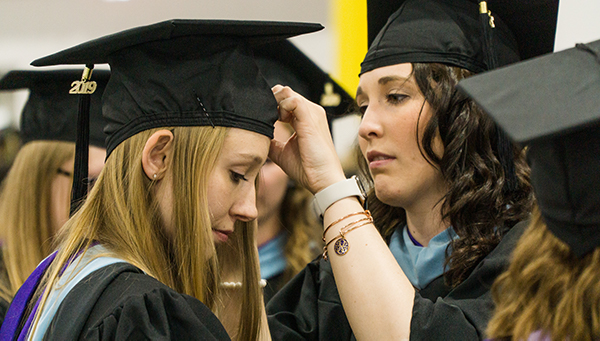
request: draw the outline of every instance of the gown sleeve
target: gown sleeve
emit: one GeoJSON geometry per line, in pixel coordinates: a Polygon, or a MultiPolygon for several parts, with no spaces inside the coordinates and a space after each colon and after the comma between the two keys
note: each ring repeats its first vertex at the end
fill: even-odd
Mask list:
{"type": "MultiPolygon", "coordinates": [[[[496,277],[503,272],[510,260],[510,255],[526,226],[525,221],[514,226],[504,237],[501,243],[486,257],[478,264],[467,279],[455,288],[445,286],[443,277],[438,278],[420,292],[415,294],[411,327],[411,340],[484,340],[484,331],[493,311],[494,306],[490,291],[491,286],[496,277]]],[[[273,340],[324,340],[328,339],[355,340],[344,312],[329,263],[320,258],[312,262],[273,297],[267,306],[269,325],[273,340]]]]}
{"type": "Polygon", "coordinates": [[[108,266],[91,274],[76,285],[61,304],[44,337],[45,340],[188,340],[196,339],[205,340],[231,340],[218,319],[202,302],[190,296],[178,293],[155,279],[142,273],[139,269],[125,263],[121,263],[108,266]]]}
{"type": "Polygon", "coordinates": [[[319,257],[309,264],[289,282],[269,301],[267,308],[269,327],[273,340],[355,340],[345,315],[329,263],[319,257]]]}

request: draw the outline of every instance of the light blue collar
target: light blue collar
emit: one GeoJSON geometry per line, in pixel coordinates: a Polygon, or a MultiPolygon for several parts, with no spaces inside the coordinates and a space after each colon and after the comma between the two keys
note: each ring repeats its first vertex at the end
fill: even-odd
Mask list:
{"type": "Polygon", "coordinates": [[[285,244],[287,240],[287,235],[284,231],[258,248],[260,266],[261,278],[268,279],[273,277],[283,272],[287,266],[286,258],[284,252],[285,244]]]}
{"type": "Polygon", "coordinates": [[[42,340],[50,324],[60,305],[70,291],[83,279],[93,272],[101,268],[112,264],[126,261],[122,259],[104,256],[110,252],[101,245],[97,245],[90,248],[84,253],[83,257],[78,257],[68,266],[52,289],[41,313],[38,325],[30,339],[35,341],[42,340]]]}
{"type": "Polygon", "coordinates": [[[419,289],[423,289],[432,281],[444,273],[444,265],[446,254],[446,249],[451,240],[459,237],[451,227],[443,231],[431,239],[427,247],[416,246],[409,237],[406,225],[404,228],[396,230],[392,235],[389,246],[392,253],[413,286],[419,289]]]}

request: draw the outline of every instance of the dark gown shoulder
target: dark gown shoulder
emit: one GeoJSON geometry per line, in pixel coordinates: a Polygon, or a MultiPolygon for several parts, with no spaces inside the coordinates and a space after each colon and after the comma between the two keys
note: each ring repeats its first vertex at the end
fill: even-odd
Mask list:
{"type": "Polygon", "coordinates": [[[263,290],[263,294],[265,305],[286,283],[286,276],[284,271],[271,277],[266,279],[267,284],[263,290]]]}
{"type": "Polygon", "coordinates": [[[189,340],[193,339],[210,340],[230,340],[229,336],[215,315],[200,301],[190,296],[178,293],[130,264],[124,263],[116,263],[95,271],[76,285],[61,304],[45,335],[44,340],[149,340],[189,340]]]}
{"type": "MultiPolygon", "coordinates": [[[[484,340],[484,331],[491,316],[494,307],[490,291],[492,283],[508,266],[512,251],[529,222],[520,222],[507,232],[498,246],[477,265],[467,279],[455,288],[448,288],[441,276],[415,295],[411,328],[411,340],[484,340]]],[[[270,300],[267,309],[270,330],[274,340],[355,340],[344,312],[329,263],[318,257],[295,277],[270,300]]]]}

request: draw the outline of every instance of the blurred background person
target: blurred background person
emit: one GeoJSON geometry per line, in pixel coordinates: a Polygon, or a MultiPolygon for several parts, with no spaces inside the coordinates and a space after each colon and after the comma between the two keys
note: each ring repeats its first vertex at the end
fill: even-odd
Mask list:
{"type": "Polygon", "coordinates": [[[573,48],[465,80],[459,86],[486,110],[514,140],[528,146],[527,158],[531,168],[531,178],[538,204],[531,223],[517,244],[508,270],[498,277],[492,288],[496,308],[487,328],[489,337],[499,340],[600,340],[600,228],[600,181],[597,176],[600,164],[600,40],[587,44],[578,44],[573,48]]]}
{"type": "Polygon", "coordinates": [[[21,140],[19,132],[16,128],[8,127],[0,130],[0,183],[2,182],[11,166],[21,146],[21,140]]]}
{"type": "MultiPolygon", "coordinates": [[[[33,270],[53,249],[52,238],[69,218],[77,126],[78,96],[69,94],[73,79],[81,78],[81,70],[57,70],[55,71],[11,71],[0,80],[0,90],[13,90],[26,88],[30,90],[29,98],[22,111],[20,132],[23,144],[5,178],[0,196],[0,237],[2,241],[2,254],[3,266],[0,284],[0,298],[9,301],[33,270]]],[[[89,179],[91,185],[103,167],[105,155],[103,126],[105,122],[101,115],[100,99],[110,73],[98,70],[94,72],[98,87],[91,98],[89,165],[89,179]]]]}
{"type": "MultiPolygon", "coordinates": [[[[312,194],[287,176],[280,167],[268,159],[262,168],[257,195],[258,223],[257,239],[261,272],[261,277],[267,280],[264,296],[266,303],[285,284],[311,261],[322,252],[321,225],[312,206],[312,194]]],[[[346,114],[346,110],[353,101],[352,97],[311,59],[287,39],[262,46],[254,52],[261,71],[271,86],[278,84],[290,86],[304,96],[322,105],[327,111],[330,128],[334,120],[346,114]]],[[[288,124],[276,121],[274,134],[276,139],[285,141],[294,133],[293,128],[288,124]]]]}

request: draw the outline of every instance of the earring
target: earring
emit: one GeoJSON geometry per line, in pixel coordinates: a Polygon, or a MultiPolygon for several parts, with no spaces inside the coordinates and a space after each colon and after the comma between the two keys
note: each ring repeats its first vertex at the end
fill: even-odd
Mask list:
{"type": "Polygon", "coordinates": [[[156,180],[157,179],[157,175],[155,172],[153,175],[153,179],[156,180]]]}

